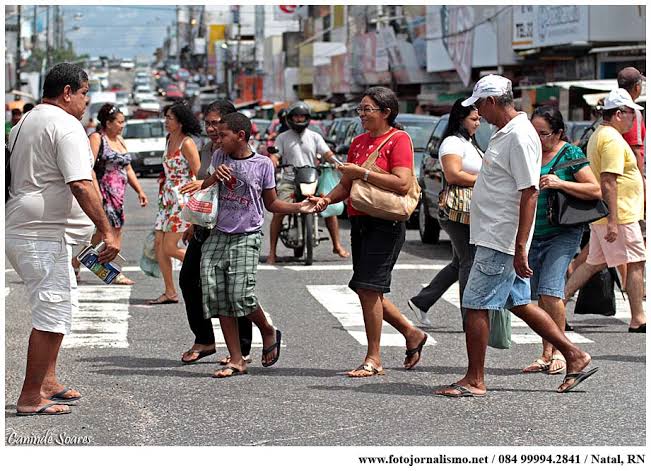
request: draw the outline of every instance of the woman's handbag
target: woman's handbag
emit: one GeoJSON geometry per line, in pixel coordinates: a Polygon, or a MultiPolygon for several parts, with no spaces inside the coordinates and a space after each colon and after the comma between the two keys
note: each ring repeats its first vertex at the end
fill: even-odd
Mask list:
{"type": "Polygon", "coordinates": [[[470,204],[472,196],[472,187],[464,187],[457,185],[449,184],[445,180],[443,188],[439,194],[439,218],[468,225],[470,221],[470,204]]]}
{"type": "Polygon", "coordinates": [[[184,206],[181,212],[180,217],[189,223],[208,228],[212,228],[216,224],[218,208],[219,188],[218,183],[206,188],[195,192],[184,206]]]}
{"type": "MultiPolygon", "coordinates": [[[[606,203],[600,199],[586,200],[578,198],[560,190],[549,190],[547,199],[548,207],[547,219],[552,226],[570,227],[588,224],[608,216],[609,212],[606,203]]],[[[549,174],[553,174],[558,170],[579,164],[588,162],[589,160],[585,159],[573,160],[560,165],[556,164],[551,168],[549,174]]],[[[565,151],[555,160],[559,161],[565,151]]]]}
{"type": "MultiPolygon", "coordinates": [[[[395,221],[407,221],[418,205],[421,190],[412,167],[411,185],[406,195],[400,195],[389,190],[383,189],[361,179],[355,179],[352,184],[350,194],[350,200],[354,209],[380,219],[395,221]]],[[[380,150],[387,141],[397,133],[392,133],[386,138],[361,166],[374,172],[385,174],[390,173],[375,165],[380,150]]],[[[413,143],[412,145],[412,156],[413,154],[413,143]]]]}

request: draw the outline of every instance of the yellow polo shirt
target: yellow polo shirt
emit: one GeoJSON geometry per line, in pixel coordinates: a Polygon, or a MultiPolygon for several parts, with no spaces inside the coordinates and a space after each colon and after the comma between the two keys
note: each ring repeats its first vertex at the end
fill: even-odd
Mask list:
{"type": "MultiPolygon", "coordinates": [[[[642,177],[638,169],[635,155],[628,144],[617,130],[611,126],[601,124],[589,139],[587,153],[591,168],[599,183],[601,183],[601,172],[617,174],[617,204],[618,224],[627,224],[637,222],[644,219],[644,198],[642,177]]],[[[603,218],[593,224],[607,224],[607,219],[603,218]]]]}

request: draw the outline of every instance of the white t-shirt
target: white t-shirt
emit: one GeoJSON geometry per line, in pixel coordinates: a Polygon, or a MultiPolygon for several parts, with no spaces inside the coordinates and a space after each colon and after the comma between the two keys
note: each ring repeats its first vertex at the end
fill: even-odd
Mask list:
{"type": "MultiPolygon", "coordinates": [[[[515,244],[519,221],[520,191],[532,187],[538,188],[542,156],[542,150],[539,137],[525,113],[520,113],[492,136],[483,159],[483,164],[474,188],[471,203],[470,232],[470,243],[515,255],[515,244]]],[[[529,247],[533,231],[531,229],[527,245],[529,247]]]]}
{"type": "MultiPolygon", "coordinates": [[[[277,148],[282,159],[281,165],[293,165],[294,167],[311,166],[316,166],[317,156],[322,156],[331,150],[321,135],[309,129],[305,129],[300,135],[291,129],[278,135],[275,141],[275,147],[277,148]]],[[[285,169],[282,177],[288,179],[293,179],[293,172],[289,169],[285,169]]]]}
{"type": "Polygon", "coordinates": [[[478,150],[469,139],[465,139],[458,136],[449,136],[444,139],[439,148],[439,157],[440,161],[445,155],[457,155],[461,157],[462,161],[462,171],[475,175],[479,174],[482,164],[482,158],[478,150]]]}
{"type": "Polygon", "coordinates": [[[5,205],[6,217],[5,233],[7,237],[16,237],[27,239],[60,241],[64,236],[67,244],[81,244],[90,241],[94,225],[84,213],[70,190],[69,182],[92,179],[93,158],[88,138],[80,121],[59,107],[47,104],[40,104],[22,118],[21,122],[13,128],[9,138],[9,147],[13,146],[19,129],[18,141],[11,155],[11,170],[10,201],[5,205]]]}

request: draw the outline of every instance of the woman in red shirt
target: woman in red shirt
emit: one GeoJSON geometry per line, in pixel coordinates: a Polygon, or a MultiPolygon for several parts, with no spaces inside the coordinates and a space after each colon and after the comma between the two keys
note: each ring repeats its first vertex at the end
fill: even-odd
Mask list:
{"type": "MultiPolygon", "coordinates": [[[[367,215],[354,209],[348,200],[348,213],[351,224],[351,241],[353,260],[353,276],[348,286],[359,295],[362,308],[368,344],[367,356],[359,367],[347,373],[351,377],[365,377],[384,374],[380,354],[380,339],[383,319],[405,336],[407,350],[404,366],[407,370],[413,368],[420,361],[422,348],[427,339],[427,334],[413,326],[394,304],[383,296],[390,291],[391,273],[405,240],[406,229],[405,222],[384,220],[367,215]]],[[[414,158],[410,137],[395,120],[398,113],[398,101],[394,92],[384,87],[371,87],[366,92],[357,110],[366,133],[358,136],[351,143],[347,163],[337,167],[343,176],[339,184],[326,197],[313,199],[317,204],[317,211],[322,211],[328,205],[348,199],[354,179],[361,179],[374,185],[401,195],[407,194],[411,184],[414,158]],[[361,165],[379,148],[379,155],[375,165],[390,173],[385,174],[365,169],[361,165]]]]}

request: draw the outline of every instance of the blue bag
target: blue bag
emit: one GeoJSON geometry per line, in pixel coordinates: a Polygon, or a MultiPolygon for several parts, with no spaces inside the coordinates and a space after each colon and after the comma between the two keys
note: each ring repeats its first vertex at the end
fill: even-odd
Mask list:
{"type": "MultiPolygon", "coordinates": [[[[340,175],[333,167],[327,166],[321,166],[322,171],[317,188],[317,195],[322,197],[326,195],[338,185],[340,180],[340,175]]],[[[326,218],[334,216],[338,216],[342,214],[344,209],[344,202],[340,202],[328,206],[324,211],[320,213],[321,217],[326,218]]]]}

